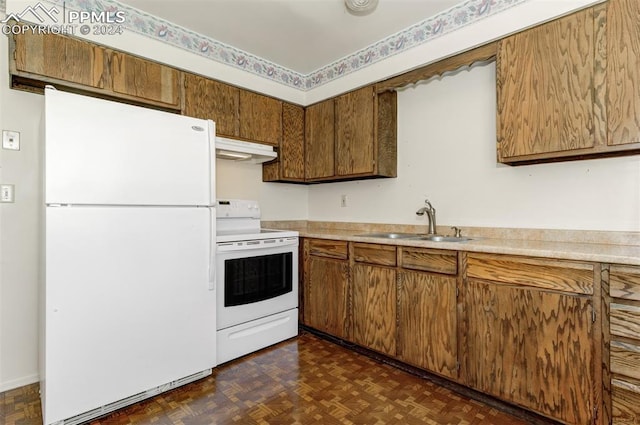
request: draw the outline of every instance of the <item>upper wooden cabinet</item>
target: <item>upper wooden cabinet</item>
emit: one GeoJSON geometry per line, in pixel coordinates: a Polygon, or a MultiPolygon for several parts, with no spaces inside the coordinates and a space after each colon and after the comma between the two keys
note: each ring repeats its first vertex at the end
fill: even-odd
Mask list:
{"type": "Polygon", "coordinates": [[[335,127],[336,137],[336,172],[338,176],[372,173],[375,167],[374,154],[375,145],[374,140],[374,105],[375,95],[371,87],[361,89],[338,97],[335,102],[336,114],[335,127]]]}
{"type": "Polygon", "coordinates": [[[40,90],[47,84],[95,93],[107,97],[121,98],[135,103],[149,105],[166,109],[179,110],[181,106],[180,85],[181,72],[173,68],[124,53],[111,50],[89,42],[62,35],[25,32],[11,36],[13,53],[13,59],[10,64],[13,87],[36,91],[40,90]]]}
{"type": "Polygon", "coordinates": [[[304,182],[305,178],[305,112],[303,107],[283,102],[282,107],[282,139],[279,146],[277,159],[263,165],[263,181],[298,182],[304,182]]]}
{"type": "Polygon", "coordinates": [[[161,103],[180,108],[180,72],[173,68],[120,52],[113,52],[111,62],[111,69],[113,85],[113,91],[120,94],[129,95],[148,101],[161,103]]]}
{"type": "Polygon", "coordinates": [[[335,101],[335,173],[338,178],[367,177],[371,176],[386,177],[395,177],[397,172],[396,145],[396,124],[397,106],[396,93],[391,91],[377,94],[374,86],[369,86],[337,97],[335,101]]]}
{"type": "Polygon", "coordinates": [[[640,22],[637,18],[640,13],[640,4],[635,0],[611,0],[604,4],[598,5],[503,39],[499,44],[497,59],[498,158],[500,162],[513,164],[640,153],[640,22]]]}
{"type": "Polygon", "coordinates": [[[239,102],[240,138],[244,140],[278,146],[282,138],[282,101],[262,95],[240,89],[239,102]]]}
{"type": "Polygon", "coordinates": [[[606,30],[607,50],[606,85],[608,89],[607,102],[607,143],[612,146],[619,145],[640,144],[640,3],[636,0],[609,0],[607,4],[606,30]]]}
{"type": "Polygon", "coordinates": [[[216,135],[244,140],[251,142],[280,146],[282,138],[283,102],[279,100],[237,88],[227,84],[193,74],[185,74],[184,81],[184,103],[183,114],[200,118],[213,120],[216,124],[216,135]]]}
{"type": "Polygon", "coordinates": [[[498,151],[500,161],[507,162],[526,160],[535,155],[574,151],[594,147],[596,140],[603,141],[602,110],[595,107],[594,101],[596,97],[595,76],[596,69],[595,48],[594,12],[591,8],[517,34],[502,40],[499,47],[497,59],[498,151]]]}
{"type": "Polygon", "coordinates": [[[41,78],[47,83],[52,83],[57,80],[82,86],[99,89],[103,89],[109,86],[107,81],[108,73],[105,65],[108,53],[106,49],[98,45],[64,36],[34,33],[30,31],[25,32],[11,36],[13,51],[13,59],[10,64],[12,76],[31,77],[41,78]]]}
{"type": "Polygon", "coordinates": [[[187,73],[184,77],[184,103],[183,114],[189,116],[205,119],[212,119],[216,124],[216,134],[223,136],[235,138],[239,137],[239,114],[238,116],[239,94],[240,90],[235,87],[213,80],[196,75],[187,73]]]}
{"type": "Polygon", "coordinates": [[[397,95],[392,91],[376,93],[375,86],[369,86],[313,105],[306,108],[305,125],[305,180],[309,182],[318,182],[375,177],[395,177],[397,173],[397,136],[397,95]]]}
{"type": "Polygon", "coordinates": [[[335,124],[334,120],[335,108],[335,103],[334,99],[331,99],[312,105],[306,108],[305,114],[305,179],[309,181],[331,179],[335,174],[335,124]]]}

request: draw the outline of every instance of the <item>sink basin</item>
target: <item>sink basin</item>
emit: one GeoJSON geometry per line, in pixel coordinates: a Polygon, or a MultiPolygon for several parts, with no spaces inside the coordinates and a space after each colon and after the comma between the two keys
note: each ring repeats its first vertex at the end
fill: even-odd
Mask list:
{"type": "Polygon", "coordinates": [[[390,239],[407,239],[416,238],[420,236],[418,234],[410,233],[401,233],[385,232],[380,233],[368,233],[356,235],[356,236],[367,237],[383,238],[390,239]]]}
{"type": "Polygon", "coordinates": [[[440,235],[420,235],[413,238],[412,239],[428,241],[437,242],[462,242],[471,240],[471,238],[463,237],[446,236],[440,235]]]}

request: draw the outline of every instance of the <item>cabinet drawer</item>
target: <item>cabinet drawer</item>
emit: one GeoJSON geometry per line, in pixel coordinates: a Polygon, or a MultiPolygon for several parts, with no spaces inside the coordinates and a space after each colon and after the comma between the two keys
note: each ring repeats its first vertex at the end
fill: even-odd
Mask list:
{"type": "Polygon", "coordinates": [[[613,335],[638,339],[640,336],[640,307],[624,304],[612,303],[610,306],[610,333],[613,335]]]}
{"type": "Polygon", "coordinates": [[[612,265],[610,269],[610,293],[611,297],[640,301],[640,267],[620,266],[612,265]]]}
{"type": "Polygon", "coordinates": [[[457,251],[450,251],[429,249],[417,248],[408,248],[404,247],[401,253],[401,266],[406,269],[410,269],[424,271],[455,275],[457,272],[457,251]]]}
{"type": "Polygon", "coordinates": [[[567,292],[583,294],[593,294],[594,278],[593,264],[567,261],[503,255],[481,254],[468,254],[468,268],[467,273],[469,277],[506,283],[522,285],[567,292]]]}
{"type": "Polygon", "coordinates": [[[640,423],[640,385],[624,381],[613,379],[612,382],[612,425],[621,425],[626,424],[631,425],[640,423]]]}
{"type": "Polygon", "coordinates": [[[614,373],[623,375],[638,379],[640,379],[640,345],[633,344],[617,341],[612,341],[610,345],[610,363],[611,371],[614,373]]]}
{"type": "Polygon", "coordinates": [[[396,246],[358,243],[354,243],[354,258],[356,262],[359,262],[389,266],[396,266],[396,246]]]}
{"type": "Polygon", "coordinates": [[[341,259],[348,259],[348,246],[346,241],[329,240],[319,239],[311,239],[309,242],[309,251],[311,255],[341,259]]]}

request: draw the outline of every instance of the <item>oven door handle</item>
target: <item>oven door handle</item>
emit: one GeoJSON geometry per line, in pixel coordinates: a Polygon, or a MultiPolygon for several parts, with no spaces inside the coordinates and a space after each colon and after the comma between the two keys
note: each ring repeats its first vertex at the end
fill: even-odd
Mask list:
{"type": "Polygon", "coordinates": [[[210,216],[209,255],[209,263],[208,290],[211,291],[215,291],[216,279],[216,252],[217,248],[216,241],[216,211],[214,207],[209,208],[210,216]]]}

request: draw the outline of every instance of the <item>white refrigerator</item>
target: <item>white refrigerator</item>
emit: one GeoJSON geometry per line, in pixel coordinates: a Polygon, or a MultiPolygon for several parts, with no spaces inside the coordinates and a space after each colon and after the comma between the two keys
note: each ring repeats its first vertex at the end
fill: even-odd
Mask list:
{"type": "Polygon", "coordinates": [[[44,153],[45,180],[44,185],[45,216],[41,351],[41,390],[44,424],[63,423],[80,423],[174,387],[208,375],[216,364],[215,219],[214,202],[215,128],[213,122],[59,91],[49,87],[45,90],[44,153]]]}

